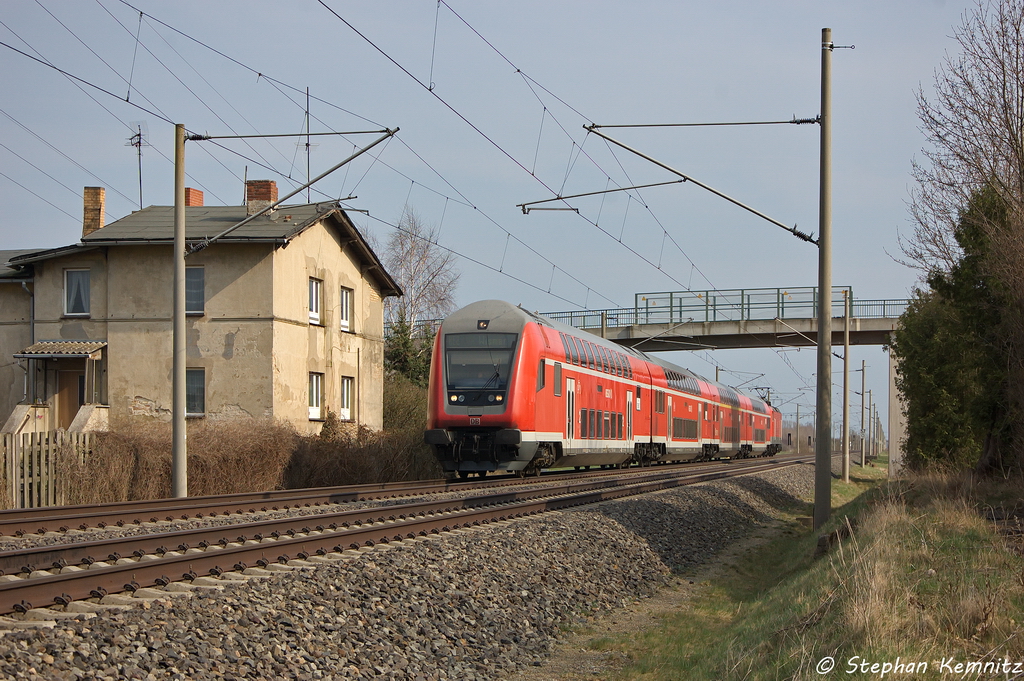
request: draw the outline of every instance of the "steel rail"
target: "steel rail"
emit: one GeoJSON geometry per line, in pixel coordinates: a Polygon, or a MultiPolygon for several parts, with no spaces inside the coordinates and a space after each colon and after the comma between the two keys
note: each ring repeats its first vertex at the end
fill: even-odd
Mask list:
{"type": "MultiPolygon", "coordinates": [[[[0,511],[0,536],[20,536],[115,525],[140,524],[147,522],[199,519],[210,516],[276,511],[330,504],[377,500],[415,494],[427,494],[528,484],[535,484],[537,479],[522,479],[511,475],[464,482],[441,480],[383,483],[220,495],[156,500],[115,502],[99,505],[83,505],[0,511]]],[[[623,472],[606,470],[555,474],[543,476],[541,482],[615,475],[623,472]]],[[[650,474],[656,468],[643,468],[633,471],[634,475],[650,474]]]]}
{"type": "Polygon", "coordinates": [[[22,579],[0,584],[0,613],[23,612],[33,608],[33,603],[43,606],[102,596],[111,593],[167,584],[180,579],[193,580],[201,575],[220,576],[223,572],[305,559],[314,554],[321,555],[417,537],[583,505],[685,485],[771,470],[807,461],[801,459],[788,462],[768,461],[738,468],[704,472],[680,471],[673,477],[539,499],[513,502],[496,507],[480,507],[456,517],[446,514],[413,517],[382,524],[353,527],[330,533],[314,531],[304,535],[251,544],[212,546],[205,551],[61,574],[50,577],[22,579]]]}

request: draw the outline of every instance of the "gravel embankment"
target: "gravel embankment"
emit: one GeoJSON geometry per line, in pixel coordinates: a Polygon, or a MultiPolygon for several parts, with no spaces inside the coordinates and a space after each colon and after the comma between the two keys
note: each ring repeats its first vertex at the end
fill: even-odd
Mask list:
{"type": "Polygon", "coordinates": [[[524,666],[541,663],[560,629],[591,613],[615,607],[653,594],[674,570],[683,572],[709,561],[717,551],[774,517],[776,510],[810,494],[813,469],[793,466],[768,473],[673,490],[411,543],[386,550],[369,551],[353,559],[227,586],[223,591],[149,602],[90,620],[64,620],[51,629],[15,631],[0,636],[0,675],[10,679],[364,679],[497,680],[524,666]]]}

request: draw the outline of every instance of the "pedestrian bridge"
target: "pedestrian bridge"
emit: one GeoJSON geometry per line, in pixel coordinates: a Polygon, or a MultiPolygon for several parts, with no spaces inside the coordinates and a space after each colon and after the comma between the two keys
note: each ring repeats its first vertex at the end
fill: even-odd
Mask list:
{"type": "MultiPolygon", "coordinates": [[[[627,346],[652,352],[682,350],[754,348],[817,345],[818,287],[639,293],[635,295],[635,305],[631,308],[543,313],[548,317],[627,346]]],[[[843,345],[846,321],[845,302],[850,301],[848,319],[851,345],[882,345],[887,343],[909,301],[905,299],[857,299],[851,287],[832,287],[832,344],[843,345]]]]}

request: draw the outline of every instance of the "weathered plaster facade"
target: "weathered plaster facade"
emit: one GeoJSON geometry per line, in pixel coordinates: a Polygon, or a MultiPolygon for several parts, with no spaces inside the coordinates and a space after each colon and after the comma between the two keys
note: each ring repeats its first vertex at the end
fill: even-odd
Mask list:
{"type": "MultiPolygon", "coordinates": [[[[382,428],[383,344],[383,297],[401,292],[349,219],[334,203],[283,207],[187,258],[188,268],[202,268],[202,310],[187,315],[186,355],[188,369],[202,369],[203,417],[265,416],[292,423],[300,433],[317,433],[329,410],[350,416],[348,420],[373,429],[382,428]],[[319,418],[311,410],[311,372],[320,375],[319,418]],[[319,323],[309,311],[311,278],[319,282],[319,323]],[[350,318],[344,326],[339,319],[343,286],[348,290],[350,318]],[[343,403],[345,383],[349,393],[347,411],[343,403]]],[[[108,404],[110,422],[132,417],[171,418],[172,212],[166,207],[151,207],[85,235],[79,245],[14,257],[5,272],[29,276],[36,303],[34,325],[29,324],[28,295],[19,283],[0,281],[0,332],[5,363],[28,347],[35,340],[106,342],[88,363],[80,357],[49,356],[45,359],[20,359],[21,366],[32,365],[35,392],[23,390],[24,380],[0,394],[0,419],[28,400],[48,405],[47,428],[62,427],[59,388],[73,371],[86,371],[84,403],[108,404]],[[67,270],[89,270],[89,314],[67,313],[67,270]]],[[[185,208],[188,239],[202,238],[246,217],[246,207],[198,207],[185,208]]],[[[25,371],[14,363],[2,376],[25,371]]]]}

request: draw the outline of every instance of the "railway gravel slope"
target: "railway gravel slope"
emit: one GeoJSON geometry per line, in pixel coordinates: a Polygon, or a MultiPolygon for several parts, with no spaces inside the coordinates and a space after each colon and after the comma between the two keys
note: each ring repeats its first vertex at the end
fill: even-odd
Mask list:
{"type": "Polygon", "coordinates": [[[58,620],[55,627],[12,631],[0,636],[0,675],[7,679],[359,679],[488,680],[503,678],[523,667],[542,664],[560,630],[587,615],[652,595],[674,571],[686,571],[705,563],[733,541],[774,518],[776,510],[808,495],[814,480],[811,466],[790,466],[779,470],[609,502],[589,507],[361,551],[346,560],[282,572],[244,582],[226,582],[221,590],[158,599],[88,619],[58,620]]]}

